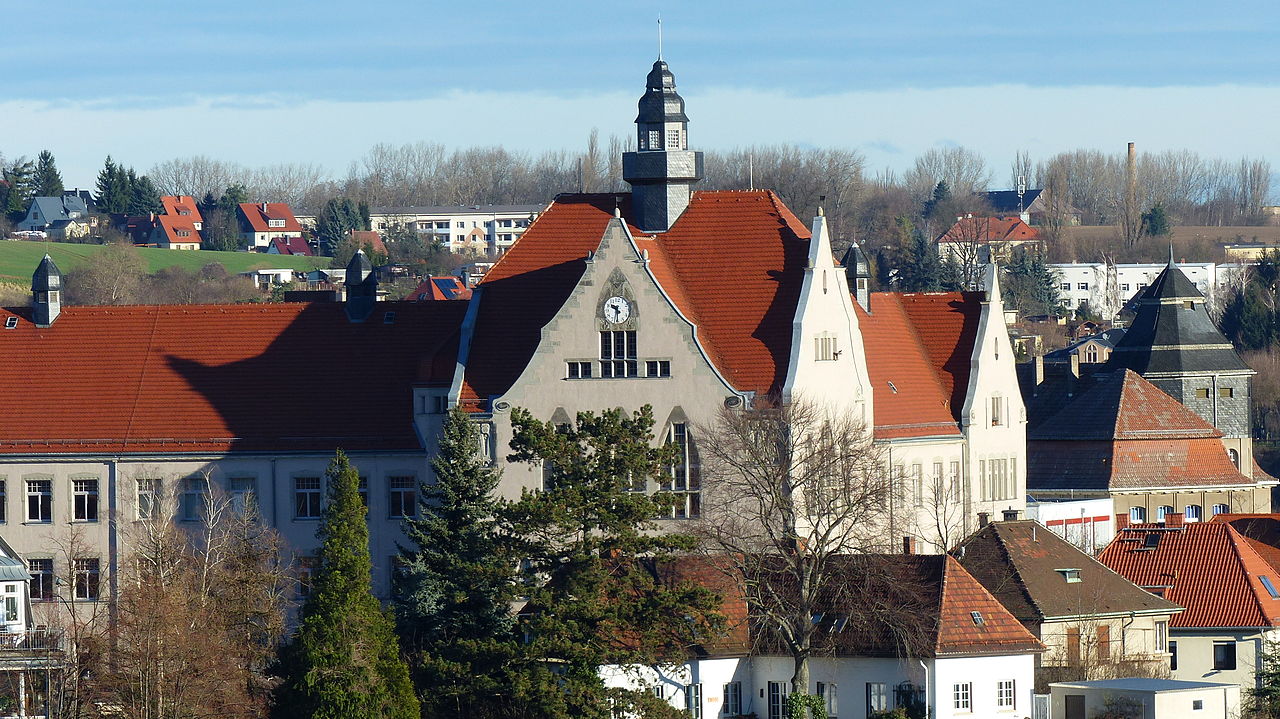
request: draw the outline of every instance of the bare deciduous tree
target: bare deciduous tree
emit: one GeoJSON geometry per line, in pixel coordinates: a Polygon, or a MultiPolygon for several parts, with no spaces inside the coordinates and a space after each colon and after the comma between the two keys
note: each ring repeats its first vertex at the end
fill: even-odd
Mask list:
{"type": "Polygon", "coordinates": [[[702,429],[701,464],[705,478],[702,517],[697,530],[704,544],[744,594],[754,621],[764,628],[763,635],[779,642],[794,660],[793,687],[804,693],[809,685],[809,658],[822,649],[814,616],[838,606],[855,618],[864,599],[855,584],[844,581],[845,558],[887,550],[883,521],[890,509],[890,483],[879,452],[866,428],[847,415],[833,415],[824,408],[805,401],[765,409],[725,410],[713,425],[702,429]]]}

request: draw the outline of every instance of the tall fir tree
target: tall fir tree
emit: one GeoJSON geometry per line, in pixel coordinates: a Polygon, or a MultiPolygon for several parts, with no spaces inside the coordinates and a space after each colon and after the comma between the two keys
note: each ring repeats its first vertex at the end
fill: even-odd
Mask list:
{"type": "Polygon", "coordinates": [[[497,517],[502,504],[493,496],[501,474],[478,455],[479,430],[464,411],[455,407],[446,416],[437,454],[431,461],[436,483],[423,486],[418,505],[418,517],[404,520],[404,530],[410,544],[400,550],[400,565],[393,581],[398,624],[425,716],[495,716],[504,714],[509,683],[503,679],[503,669],[516,653],[517,645],[510,603],[514,596],[514,558],[506,551],[497,530],[497,517]]]}
{"type": "Polygon", "coordinates": [[[131,168],[128,173],[130,181],[130,199],[127,211],[129,215],[140,215],[163,212],[163,205],[161,201],[159,192],[149,177],[145,176],[136,176],[131,168]]]}
{"type": "Polygon", "coordinates": [[[64,190],[62,178],[56,166],[54,157],[50,151],[44,150],[39,153],[36,164],[34,180],[34,196],[43,197],[60,197],[64,190]]]}
{"type": "Polygon", "coordinates": [[[942,269],[936,244],[927,239],[919,229],[913,229],[905,254],[904,261],[898,270],[898,282],[900,290],[908,292],[937,292],[941,287],[941,275],[942,269]]]}
{"type": "MultiPolygon", "coordinates": [[[[336,257],[340,246],[349,240],[351,230],[367,229],[367,206],[359,206],[349,198],[330,198],[323,206],[316,220],[316,234],[323,254],[336,257]]],[[[358,247],[350,250],[351,255],[358,247]]]]}
{"type": "Polygon", "coordinates": [[[317,535],[322,540],[311,582],[311,591],[301,611],[299,631],[282,651],[279,667],[282,681],[276,692],[274,716],[284,719],[345,719],[349,717],[368,717],[378,719],[418,719],[419,709],[406,664],[402,659],[392,617],[371,593],[371,565],[365,507],[358,490],[359,474],[340,449],[328,468],[328,500],[317,535]]]}
{"type": "Polygon", "coordinates": [[[525,593],[530,597],[517,627],[525,640],[513,665],[512,689],[516,709],[528,716],[607,718],[620,715],[646,716],[661,709],[647,692],[606,688],[598,672],[603,665],[655,665],[691,646],[697,636],[708,636],[720,629],[719,600],[707,590],[683,584],[665,585],[656,580],[652,565],[693,548],[694,538],[677,532],[658,533],[655,519],[668,515],[678,495],[635,491],[639,487],[662,486],[669,469],[682,459],[677,445],[653,446],[651,407],[646,406],[629,416],[620,409],[579,413],[574,423],[566,425],[538,421],[522,408],[512,410],[511,460],[545,467],[546,485],[542,491],[529,491],[504,511],[509,535],[520,540],[515,547],[528,572],[525,593]]]}
{"type": "Polygon", "coordinates": [[[111,214],[122,214],[127,212],[132,195],[132,189],[126,169],[114,162],[111,157],[107,156],[103,168],[99,173],[96,186],[97,190],[96,202],[100,211],[111,214]]]}
{"type": "Polygon", "coordinates": [[[34,194],[34,180],[35,167],[33,162],[20,158],[11,163],[6,167],[0,168],[0,180],[3,180],[3,201],[0,205],[0,212],[8,216],[10,220],[16,222],[22,220],[25,216],[34,194]]]}

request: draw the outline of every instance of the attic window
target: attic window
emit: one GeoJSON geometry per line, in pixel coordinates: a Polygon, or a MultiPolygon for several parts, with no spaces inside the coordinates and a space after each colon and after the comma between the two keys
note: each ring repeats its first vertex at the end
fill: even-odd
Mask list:
{"type": "Polygon", "coordinates": [[[1194,308],[1194,303],[1190,300],[1186,300],[1182,302],[1183,309],[1190,310],[1194,308]]]}
{"type": "Polygon", "coordinates": [[[389,311],[384,313],[383,319],[383,323],[389,325],[394,324],[396,315],[395,311],[389,311]]]}
{"type": "Polygon", "coordinates": [[[268,226],[274,228],[281,228],[285,227],[285,219],[269,219],[268,226]]]}
{"type": "Polygon", "coordinates": [[[980,611],[973,611],[970,613],[973,622],[975,626],[985,626],[985,621],[980,611]]]}
{"type": "Polygon", "coordinates": [[[1261,575],[1259,578],[1261,582],[1273,599],[1280,599],[1280,594],[1272,582],[1269,576],[1261,575]]]}
{"type": "Polygon", "coordinates": [[[1162,535],[1158,532],[1150,532],[1145,536],[1143,548],[1153,550],[1157,548],[1162,535]]]}
{"type": "Polygon", "coordinates": [[[898,393],[898,390],[895,385],[892,381],[888,381],[887,383],[889,387],[894,394],[898,393]]]}
{"type": "Polygon", "coordinates": [[[1056,571],[1062,575],[1066,583],[1079,583],[1082,581],[1080,575],[1080,569],[1057,569],[1056,571]]]}
{"type": "Polygon", "coordinates": [[[18,318],[11,316],[6,318],[5,323],[5,329],[13,329],[17,327],[18,323],[18,318]]]}

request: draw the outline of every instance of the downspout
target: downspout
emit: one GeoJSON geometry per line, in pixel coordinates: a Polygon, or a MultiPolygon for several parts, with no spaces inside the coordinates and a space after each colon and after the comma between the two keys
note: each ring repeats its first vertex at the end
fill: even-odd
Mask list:
{"type": "Polygon", "coordinates": [[[278,514],[279,502],[277,479],[277,458],[272,458],[270,463],[271,471],[272,509],[272,526],[278,529],[279,525],[278,514]]]}
{"type": "Polygon", "coordinates": [[[931,703],[930,697],[931,693],[931,689],[928,664],[922,659],[917,659],[924,672],[925,678],[924,684],[925,698],[926,716],[934,716],[934,709],[931,703]]]}
{"type": "Polygon", "coordinates": [[[118,564],[118,527],[119,519],[117,515],[118,493],[118,458],[112,458],[107,464],[108,518],[109,516],[108,528],[109,582],[111,598],[110,609],[110,626],[115,627],[117,607],[119,599],[118,564]]]}

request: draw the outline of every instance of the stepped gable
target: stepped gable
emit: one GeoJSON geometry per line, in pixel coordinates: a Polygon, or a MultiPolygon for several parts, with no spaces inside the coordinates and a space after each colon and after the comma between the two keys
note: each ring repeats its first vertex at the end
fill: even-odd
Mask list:
{"type": "Polygon", "coordinates": [[[1147,377],[1171,375],[1221,372],[1253,373],[1214,324],[1207,311],[1204,297],[1186,275],[1171,262],[1138,297],[1135,317],[1126,333],[1113,350],[1107,365],[1114,368],[1129,368],[1147,377]]]}
{"type": "Polygon", "coordinates": [[[870,314],[855,302],[854,306],[866,350],[868,371],[873,389],[874,433],[877,439],[936,436],[962,436],[949,407],[948,396],[920,339],[904,310],[900,295],[892,293],[871,293],[870,298],[870,314]]]}
{"type": "Polygon", "coordinates": [[[1178,521],[1161,524],[1132,525],[1121,530],[1099,556],[1099,561],[1139,586],[1161,590],[1165,598],[1184,607],[1185,611],[1172,617],[1171,626],[1182,628],[1235,628],[1280,627],[1280,599],[1274,598],[1263,581],[1264,577],[1273,587],[1280,587],[1280,574],[1260,556],[1228,522],[1180,523],[1181,515],[1173,515],[1178,521]]]}
{"type": "Polygon", "coordinates": [[[5,320],[16,319],[16,327],[0,332],[0,361],[23,370],[21,380],[0,384],[0,400],[8,409],[0,415],[0,454],[133,454],[246,451],[422,451],[414,427],[412,386],[448,382],[465,303],[379,303],[370,322],[350,323],[341,303],[81,307],[64,307],[50,328],[35,328],[28,309],[0,310],[5,320]]]}
{"type": "Polygon", "coordinates": [[[949,404],[949,410],[954,420],[963,424],[962,418],[972,364],[973,351],[976,340],[985,292],[953,292],[949,293],[907,293],[899,295],[904,310],[931,361],[949,404]]]}
{"type": "Polygon", "coordinates": [[[962,542],[963,552],[957,560],[1016,617],[1025,624],[1084,615],[1126,615],[1132,612],[1147,613],[1180,612],[1182,608],[1137,586],[1034,520],[1019,520],[987,524],[962,542]],[[1077,569],[1079,581],[1068,585],[1061,569],[1077,569]]]}
{"type": "Polygon", "coordinates": [[[779,390],[785,378],[790,349],[791,327],[807,250],[808,231],[771,191],[696,191],[688,208],[668,231],[651,238],[631,224],[629,195],[561,195],[532,224],[476,287],[479,300],[461,399],[475,408],[509,390],[530,360],[541,339],[541,329],[555,316],[581,279],[587,255],[598,247],[616,205],[639,249],[649,251],[649,269],[680,312],[697,325],[698,338],[719,371],[736,389],[766,394],[779,390]]]}

